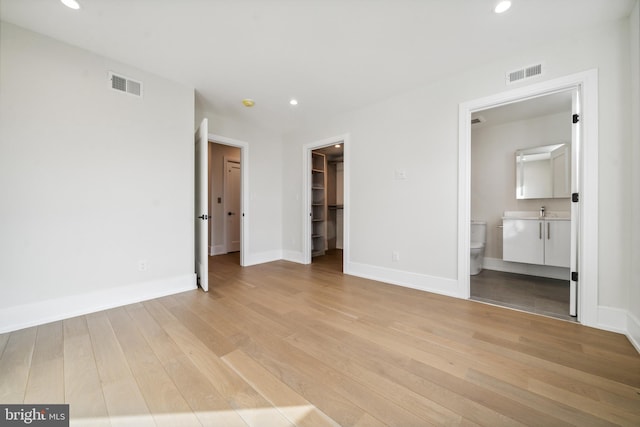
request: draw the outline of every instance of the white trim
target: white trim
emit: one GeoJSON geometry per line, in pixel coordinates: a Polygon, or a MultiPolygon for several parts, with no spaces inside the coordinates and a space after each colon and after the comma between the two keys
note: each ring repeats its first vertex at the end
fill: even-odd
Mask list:
{"type": "Polygon", "coordinates": [[[210,256],[225,254],[227,253],[225,245],[224,244],[222,245],[216,245],[212,247],[211,246],[210,256]]]}
{"type": "Polygon", "coordinates": [[[250,226],[249,181],[249,170],[250,166],[249,159],[249,143],[242,141],[210,133],[208,136],[209,142],[222,144],[240,148],[241,152],[241,157],[240,161],[241,165],[241,207],[242,213],[241,228],[240,266],[253,265],[247,263],[246,259],[248,256],[248,243],[250,239],[250,226]]]}
{"type": "Polygon", "coordinates": [[[483,260],[483,268],[489,270],[521,274],[569,281],[570,277],[570,272],[569,268],[543,265],[528,264],[513,262],[508,262],[501,259],[491,258],[485,257],[483,260]]]}
{"type": "Polygon", "coordinates": [[[184,275],[143,282],[76,295],[35,302],[17,306],[0,309],[0,333],[3,333],[96,312],[191,290],[197,289],[197,282],[195,272],[184,275]]]}
{"type": "Polygon", "coordinates": [[[264,252],[247,254],[244,266],[249,266],[271,262],[281,260],[283,259],[283,250],[273,250],[271,251],[266,251],[264,252]]]}
{"type": "Polygon", "coordinates": [[[627,323],[626,334],[628,338],[637,351],[640,353],[640,320],[636,317],[629,311],[627,313],[627,323]]]}
{"type": "Polygon", "coordinates": [[[598,306],[598,321],[596,327],[606,330],[621,333],[625,333],[627,329],[627,320],[628,312],[625,310],[617,308],[604,306],[598,306]]]}
{"type": "Polygon", "coordinates": [[[343,193],[344,199],[343,222],[343,274],[350,274],[349,266],[350,210],[350,149],[351,145],[350,138],[350,134],[338,135],[321,140],[305,144],[302,151],[302,181],[303,185],[302,189],[303,193],[302,198],[302,264],[311,264],[311,245],[310,214],[311,186],[310,182],[311,168],[311,151],[336,144],[343,144],[344,167],[343,176],[343,193]]]}
{"type": "Polygon", "coordinates": [[[582,170],[590,173],[581,175],[580,204],[580,244],[578,254],[580,279],[578,297],[578,314],[580,322],[586,325],[598,327],[598,241],[598,72],[595,69],[511,90],[483,98],[461,103],[459,107],[459,129],[458,250],[458,276],[457,297],[470,298],[469,263],[470,205],[470,164],[471,116],[473,112],[549,94],[578,88],[582,95],[582,170]]]}
{"type": "Polygon", "coordinates": [[[373,265],[351,262],[349,265],[349,274],[352,275],[389,284],[450,296],[458,296],[450,290],[455,289],[457,281],[453,279],[443,278],[405,271],[386,268],[373,265]]]}
{"type": "Polygon", "coordinates": [[[304,256],[303,252],[299,251],[285,250],[283,252],[283,260],[297,263],[304,264],[305,259],[304,256]]]}

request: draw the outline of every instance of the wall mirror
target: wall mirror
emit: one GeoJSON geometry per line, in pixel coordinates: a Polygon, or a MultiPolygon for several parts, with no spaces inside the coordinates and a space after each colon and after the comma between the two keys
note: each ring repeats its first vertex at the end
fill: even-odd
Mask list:
{"type": "Polygon", "coordinates": [[[517,150],[516,155],[516,199],[567,198],[571,196],[571,151],[569,142],[560,144],[548,145],[517,150]]]}

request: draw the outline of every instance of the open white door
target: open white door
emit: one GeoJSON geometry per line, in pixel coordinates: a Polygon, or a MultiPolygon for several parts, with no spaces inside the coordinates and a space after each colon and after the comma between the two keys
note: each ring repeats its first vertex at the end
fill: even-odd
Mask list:
{"type": "Polygon", "coordinates": [[[571,274],[570,281],[570,291],[569,312],[570,316],[578,316],[578,271],[579,261],[578,254],[579,244],[580,216],[579,201],[581,153],[581,110],[580,89],[575,89],[572,94],[572,117],[571,166],[571,190],[572,194],[571,213],[571,244],[570,267],[571,274]]]}
{"type": "Polygon", "coordinates": [[[198,284],[204,291],[208,291],[208,256],[207,252],[208,240],[207,236],[208,228],[208,191],[207,179],[208,171],[207,167],[208,147],[208,120],[204,118],[195,134],[195,214],[197,217],[195,220],[195,266],[198,284]]]}

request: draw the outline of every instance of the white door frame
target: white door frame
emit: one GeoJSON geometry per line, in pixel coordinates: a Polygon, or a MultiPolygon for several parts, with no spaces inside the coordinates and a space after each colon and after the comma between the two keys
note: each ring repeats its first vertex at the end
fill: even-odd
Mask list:
{"type": "MultiPolygon", "coordinates": [[[[250,235],[249,233],[250,229],[249,224],[250,215],[249,202],[249,144],[246,142],[210,133],[208,136],[209,142],[240,148],[241,180],[241,215],[240,232],[241,236],[240,259],[240,266],[246,266],[246,254],[250,235]]],[[[226,245],[226,234],[225,236],[225,247],[226,245]]],[[[226,223],[226,219],[222,221],[226,223]]]]}
{"type": "MultiPolygon", "coordinates": [[[[240,159],[232,157],[223,156],[224,173],[223,176],[223,205],[224,215],[225,215],[229,212],[228,199],[228,189],[229,181],[228,177],[227,168],[229,163],[235,163],[240,165],[241,175],[242,173],[242,164],[240,159]]],[[[229,238],[228,232],[229,233],[227,217],[225,216],[223,221],[223,229],[225,246],[225,250],[228,254],[230,245],[229,238]]]]}
{"type": "Polygon", "coordinates": [[[511,90],[459,104],[459,143],[458,236],[458,295],[463,298],[470,298],[470,182],[471,148],[471,113],[550,94],[575,89],[579,89],[582,99],[582,111],[580,119],[582,127],[581,150],[579,161],[581,165],[580,186],[578,190],[581,199],[578,206],[580,221],[579,227],[578,258],[579,286],[578,295],[578,318],[581,323],[590,326],[596,326],[598,321],[598,146],[598,71],[595,69],[511,90]]]}
{"type": "Polygon", "coordinates": [[[310,264],[312,259],[311,224],[311,213],[310,209],[311,201],[311,153],[313,150],[337,144],[343,144],[344,168],[344,177],[343,188],[344,192],[343,227],[343,273],[348,274],[349,265],[350,235],[350,209],[351,205],[350,198],[350,134],[344,134],[331,137],[318,141],[305,144],[302,151],[302,171],[303,175],[302,180],[303,186],[302,209],[302,217],[303,264],[310,264]]]}

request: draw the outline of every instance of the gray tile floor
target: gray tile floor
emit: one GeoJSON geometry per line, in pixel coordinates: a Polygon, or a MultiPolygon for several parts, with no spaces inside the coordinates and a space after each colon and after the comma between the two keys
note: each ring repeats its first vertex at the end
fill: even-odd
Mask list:
{"type": "Polygon", "coordinates": [[[471,277],[471,299],[474,300],[557,318],[570,321],[576,321],[575,317],[569,316],[569,281],[488,270],[484,270],[479,274],[471,277]]]}

